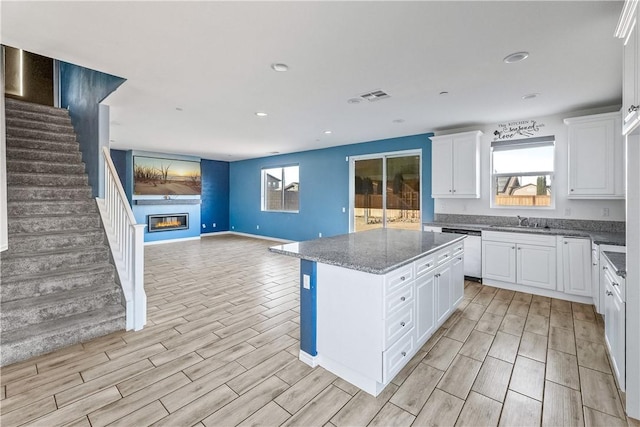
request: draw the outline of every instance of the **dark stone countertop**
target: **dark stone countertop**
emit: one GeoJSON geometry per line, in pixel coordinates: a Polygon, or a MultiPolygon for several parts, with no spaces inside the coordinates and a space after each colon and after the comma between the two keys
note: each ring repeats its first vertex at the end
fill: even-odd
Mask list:
{"type": "Polygon", "coordinates": [[[607,232],[584,230],[578,230],[554,228],[539,228],[495,225],[475,224],[457,224],[438,222],[431,222],[422,224],[425,226],[443,227],[452,228],[458,228],[467,230],[482,231],[514,232],[521,233],[541,234],[546,235],[558,235],[570,237],[581,237],[590,238],[595,244],[605,244],[619,246],[625,246],[626,242],[625,233],[607,232]]]}
{"type": "Polygon", "coordinates": [[[607,251],[603,251],[604,255],[608,258],[611,263],[616,271],[617,275],[623,278],[626,278],[626,253],[613,252],[607,251]]]}
{"type": "Polygon", "coordinates": [[[463,239],[464,236],[448,234],[426,232],[415,230],[381,229],[371,230],[306,241],[274,246],[268,249],[272,252],[374,274],[385,274],[402,266],[410,263],[419,258],[463,239]]]}

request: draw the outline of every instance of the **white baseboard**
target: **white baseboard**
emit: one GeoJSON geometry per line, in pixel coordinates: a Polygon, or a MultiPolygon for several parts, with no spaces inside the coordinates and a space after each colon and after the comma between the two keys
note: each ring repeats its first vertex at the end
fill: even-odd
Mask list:
{"type": "Polygon", "coordinates": [[[230,231],[227,233],[241,236],[253,238],[265,240],[278,242],[283,243],[290,243],[294,242],[290,240],[266,236],[239,232],[234,231],[230,231]]]}
{"type": "Polygon", "coordinates": [[[197,237],[180,238],[176,239],[171,239],[155,241],[147,242],[144,243],[145,246],[161,244],[172,243],[185,241],[200,240],[200,236],[195,236],[197,237]]]}
{"type": "Polygon", "coordinates": [[[201,233],[200,237],[202,238],[205,237],[216,237],[216,236],[232,234],[230,231],[221,231],[219,232],[201,233]]]}
{"type": "Polygon", "coordinates": [[[319,363],[318,356],[312,356],[300,349],[299,354],[299,360],[308,365],[311,367],[315,367],[319,365],[319,363]]]}

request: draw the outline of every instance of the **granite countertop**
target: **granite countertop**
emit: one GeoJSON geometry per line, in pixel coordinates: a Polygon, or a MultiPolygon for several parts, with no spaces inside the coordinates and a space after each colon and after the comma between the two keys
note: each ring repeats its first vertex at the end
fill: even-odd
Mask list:
{"type": "Polygon", "coordinates": [[[603,251],[604,254],[609,260],[615,269],[617,275],[623,278],[626,278],[626,254],[617,252],[603,251]]]}
{"type": "Polygon", "coordinates": [[[571,237],[581,237],[590,238],[595,244],[605,244],[619,246],[625,246],[626,242],[625,233],[608,232],[584,230],[578,230],[554,228],[506,226],[497,225],[475,224],[458,224],[439,222],[429,222],[422,225],[429,226],[466,229],[464,230],[485,231],[512,232],[551,235],[559,235],[571,237]]]}
{"type": "Polygon", "coordinates": [[[462,240],[465,236],[426,232],[415,230],[380,229],[366,231],[274,246],[268,249],[272,252],[374,274],[385,274],[452,243],[462,240]]]}

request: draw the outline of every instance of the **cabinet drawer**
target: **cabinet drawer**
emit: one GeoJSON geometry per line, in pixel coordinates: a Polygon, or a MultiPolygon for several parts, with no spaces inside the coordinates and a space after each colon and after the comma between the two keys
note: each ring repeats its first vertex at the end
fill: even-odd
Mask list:
{"type": "Polygon", "coordinates": [[[610,283],[613,291],[617,293],[621,301],[626,302],[626,283],[625,279],[617,275],[613,269],[614,267],[608,262],[602,267],[605,272],[606,281],[610,283]]]}
{"type": "Polygon", "coordinates": [[[451,251],[452,250],[445,250],[447,251],[439,252],[436,254],[437,260],[437,264],[440,265],[450,260],[452,256],[451,251]]]}
{"type": "Polygon", "coordinates": [[[385,278],[385,296],[395,292],[398,289],[402,287],[407,283],[411,282],[414,278],[413,271],[413,264],[409,264],[409,265],[401,267],[395,271],[389,273],[385,278]]]}
{"type": "Polygon", "coordinates": [[[452,256],[454,256],[462,254],[464,250],[464,242],[459,242],[455,244],[454,243],[452,250],[452,256]]]}
{"type": "Polygon", "coordinates": [[[429,255],[419,259],[415,262],[416,270],[416,276],[420,276],[432,270],[436,266],[435,255],[429,255]]]}
{"type": "Polygon", "coordinates": [[[415,351],[415,339],[413,330],[409,330],[401,339],[396,342],[393,346],[383,353],[383,383],[388,383],[405,365],[411,358],[415,351]]]}
{"type": "Polygon", "coordinates": [[[385,299],[384,314],[384,318],[392,316],[398,311],[406,309],[409,305],[413,303],[414,297],[414,291],[415,287],[413,282],[408,282],[394,292],[387,295],[385,299]]]}
{"type": "Polygon", "coordinates": [[[398,311],[386,319],[384,323],[384,342],[383,349],[387,349],[408,331],[414,327],[415,321],[415,313],[413,305],[412,303],[404,309],[398,311]]]}

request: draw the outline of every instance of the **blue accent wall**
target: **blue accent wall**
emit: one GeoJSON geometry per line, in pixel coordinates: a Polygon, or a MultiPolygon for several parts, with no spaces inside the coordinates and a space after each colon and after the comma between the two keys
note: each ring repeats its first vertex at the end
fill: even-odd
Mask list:
{"type": "Polygon", "coordinates": [[[125,79],[65,62],[60,62],[60,93],[61,107],[69,109],[72,122],[74,126],[88,177],[94,196],[98,196],[100,179],[99,174],[99,162],[101,161],[99,133],[99,104],[123,83],[125,79]]]}
{"type": "Polygon", "coordinates": [[[230,229],[234,231],[298,241],[317,238],[319,232],[325,237],[347,233],[349,229],[349,164],[345,157],[417,149],[422,149],[422,221],[427,222],[433,220],[434,202],[431,196],[431,143],[430,134],[425,134],[333,147],[325,149],[294,153],[235,162],[230,164],[229,211],[230,229]],[[266,212],[261,210],[261,168],[300,164],[300,213],[266,212]],[[343,206],[347,212],[342,212],[343,206]]]}
{"type": "Polygon", "coordinates": [[[300,349],[311,356],[317,356],[317,263],[312,261],[301,259],[300,262],[300,349]],[[304,284],[304,275],[309,276],[309,289],[305,289],[304,284]]]}
{"type": "Polygon", "coordinates": [[[229,162],[201,159],[202,188],[201,199],[201,233],[209,233],[229,230],[229,162]]]}
{"type": "Polygon", "coordinates": [[[127,187],[126,183],[127,169],[127,152],[123,150],[119,150],[111,149],[110,152],[112,160],[118,174],[121,183],[126,192],[127,187]]]}

